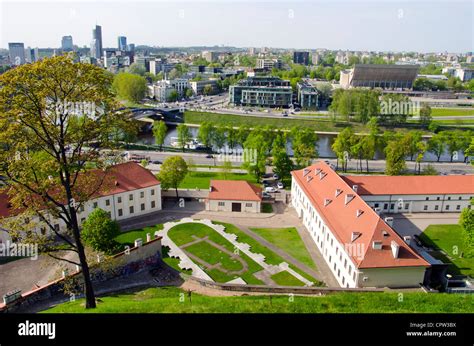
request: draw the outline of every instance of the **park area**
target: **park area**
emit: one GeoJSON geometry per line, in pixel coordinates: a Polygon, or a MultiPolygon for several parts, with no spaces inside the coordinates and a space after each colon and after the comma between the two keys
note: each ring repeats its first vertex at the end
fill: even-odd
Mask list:
{"type": "Polygon", "coordinates": [[[448,270],[451,274],[458,275],[466,275],[474,278],[474,258],[467,258],[463,256],[466,253],[465,244],[463,240],[463,231],[460,225],[430,225],[420,236],[420,240],[426,245],[435,250],[429,253],[434,257],[450,265],[448,270]]]}

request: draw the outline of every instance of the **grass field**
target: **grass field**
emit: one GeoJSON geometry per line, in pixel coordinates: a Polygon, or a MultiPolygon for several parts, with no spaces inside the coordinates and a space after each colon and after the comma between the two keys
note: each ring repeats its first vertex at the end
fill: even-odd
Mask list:
{"type": "Polygon", "coordinates": [[[435,294],[404,292],[402,301],[400,301],[398,292],[390,293],[340,293],[317,297],[308,297],[294,296],[291,302],[287,295],[277,296],[250,296],[218,297],[203,296],[193,292],[191,302],[187,297],[183,302],[182,297],[188,294],[179,288],[171,287],[165,288],[154,288],[133,292],[101,297],[96,309],[85,310],[84,305],[84,299],[79,299],[73,302],[63,303],[44,312],[47,313],[473,313],[471,295],[447,294],[435,294]]]}
{"type": "Polygon", "coordinates": [[[295,277],[286,271],[282,271],[282,272],[272,275],[271,278],[276,284],[281,285],[285,285],[283,284],[291,283],[290,287],[291,286],[304,286],[304,283],[299,280],[295,277]]]}
{"type": "Polygon", "coordinates": [[[288,228],[251,228],[251,230],[265,239],[271,243],[275,245],[296,259],[312,268],[315,268],[315,265],[302,240],[296,228],[292,227],[288,228]]]}
{"type": "Polygon", "coordinates": [[[215,125],[222,125],[239,126],[246,125],[250,127],[263,126],[272,126],[276,128],[286,129],[290,129],[295,126],[300,126],[312,129],[316,131],[321,131],[338,132],[342,130],[346,127],[351,127],[357,132],[367,132],[367,129],[363,125],[358,123],[338,122],[333,122],[329,120],[311,119],[295,119],[284,117],[278,118],[245,116],[230,114],[221,114],[205,112],[186,111],[184,115],[184,122],[190,124],[199,124],[203,122],[211,122],[215,125]]]}
{"type": "Polygon", "coordinates": [[[255,177],[251,175],[243,173],[228,173],[225,175],[220,172],[189,172],[185,178],[179,186],[179,188],[193,189],[197,188],[202,189],[208,189],[210,185],[210,180],[214,179],[219,180],[245,180],[252,183],[256,183],[255,177]]]}
{"type": "Polygon", "coordinates": [[[465,251],[465,247],[462,236],[462,228],[458,225],[430,225],[420,236],[422,242],[431,247],[438,250],[437,252],[431,254],[442,261],[450,264],[449,270],[452,274],[459,275],[468,275],[474,278],[474,258],[462,258],[461,255],[465,251]]]}
{"type": "MultiPolygon", "coordinates": [[[[215,224],[220,224],[226,227],[225,232],[237,235],[237,241],[244,243],[250,244],[250,251],[257,253],[264,254],[266,263],[273,265],[278,265],[283,262],[285,262],[285,260],[275,253],[269,249],[262,245],[254,239],[243,232],[234,225],[221,222],[214,221],[215,224]]],[[[292,265],[289,263],[290,268],[294,270],[308,280],[313,282],[315,286],[321,286],[325,284],[321,282],[318,282],[315,278],[292,265]]]]}
{"type": "Polygon", "coordinates": [[[460,108],[432,108],[431,110],[431,114],[433,117],[442,116],[459,116],[474,115],[474,108],[458,109],[460,108]]]}
{"type": "MultiPolygon", "coordinates": [[[[175,226],[169,230],[168,234],[170,238],[176,245],[180,246],[196,240],[196,237],[201,238],[205,237],[223,247],[230,252],[234,253],[234,246],[211,228],[205,225],[197,223],[186,223],[175,226]]],[[[221,263],[222,267],[226,270],[238,270],[242,269],[241,263],[231,258],[228,254],[223,252],[206,242],[201,242],[183,249],[211,264],[221,263]]],[[[240,257],[245,261],[248,267],[247,271],[241,275],[229,275],[217,269],[207,269],[203,268],[210,277],[217,282],[226,282],[234,279],[240,277],[249,284],[264,284],[252,274],[263,269],[263,268],[243,253],[240,253],[240,257]]]]}
{"type": "Polygon", "coordinates": [[[153,240],[154,236],[154,233],[159,230],[163,228],[163,224],[160,224],[153,226],[121,233],[121,234],[116,237],[115,239],[118,243],[132,247],[134,246],[134,241],[140,237],[143,241],[144,244],[146,241],[146,233],[150,233],[152,237],[153,240]]]}

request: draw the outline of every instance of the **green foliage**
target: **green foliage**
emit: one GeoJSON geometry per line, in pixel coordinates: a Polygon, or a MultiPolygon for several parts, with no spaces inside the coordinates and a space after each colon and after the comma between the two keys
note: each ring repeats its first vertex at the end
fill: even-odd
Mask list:
{"type": "Polygon", "coordinates": [[[213,135],[213,133],[215,129],[211,122],[203,122],[200,126],[198,130],[197,139],[201,142],[207,147],[211,147],[212,143],[213,135]]]}
{"type": "Polygon", "coordinates": [[[466,252],[465,256],[470,258],[474,257],[474,209],[465,208],[462,212],[459,220],[459,224],[463,230],[463,238],[466,252]]]}
{"type": "Polygon", "coordinates": [[[118,223],[110,218],[109,213],[99,208],[97,208],[92,211],[84,222],[82,226],[81,236],[85,243],[92,247],[94,250],[108,254],[112,254],[118,249],[118,244],[115,239],[120,234],[120,227],[118,223]]]}
{"type": "Polygon", "coordinates": [[[166,189],[173,188],[176,190],[176,196],[178,199],[178,192],[177,188],[184,179],[188,172],[188,168],[186,163],[184,159],[180,156],[171,156],[166,159],[163,163],[160,171],[157,176],[161,183],[162,188],[166,190],[166,189]]]}
{"type": "Polygon", "coordinates": [[[176,90],[172,90],[168,96],[167,98],[167,102],[174,102],[178,100],[179,95],[177,91],[176,90]]]}
{"type": "Polygon", "coordinates": [[[347,171],[347,164],[350,158],[351,148],[353,144],[353,139],[355,135],[353,130],[351,128],[347,127],[338,134],[334,141],[331,148],[335,153],[337,157],[338,161],[337,162],[337,166],[339,165],[339,161],[342,165],[343,172],[347,171]]]}
{"type": "Polygon", "coordinates": [[[406,170],[406,166],[405,157],[407,153],[406,146],[402,145],[403,139],[400,135],[396,135],[390,140],[389,140],[385,149],[386,162],[386,166],[385,173],[388,175],[399,175],[406,170]]]}
{"type": "Polygon", "coordinates": [[[423,106],[420,110],[419,114],[420,120],[419,120],[422,125],[428,128],[432,120],[431,111],[431,107],[428,105],[423,105],[423,106]]]}
{"type": "Polygon", "coordinates": [[[120,73],[115,76],[113,83],[113,88],[117,94],[119,98],[123,100],[127,100],[133,102],[138,102],[142,100],[145,96],[147,88],[146,83],[146,79],[143,77],[135,74],[129,73],[120,73]]]}
{"type": "Polygon", "coordinates": [[[291,135],[292,145],[294,155],[296,163],[298,167],[304,167],[310,165],[312,160],[318,157],[318,152],[316,148],[317,140],[317,136],[315,132],[311,129],[298,127],[294,127],[291,131],[291,135]]]}
{"type": "Polygon", "coordinates": [[[154,121],[153,124],[153,130],[152,128],[154,139],[155,139],[155,143],[160,146],[160,150],[161,150],[165,140],[167,132],[167,127],[164,121],[154,121]]]}
{"type": "Polygon", "coordinates": [[[192,136],[190,132],[188,127],[184,124],[179,124],[177,127],[177,133],[178,137],[177,140],[179,145],[182,149],[183,153],[185,151],[185,147],[189,144],[187,144],[192,138],[192,136]]]}

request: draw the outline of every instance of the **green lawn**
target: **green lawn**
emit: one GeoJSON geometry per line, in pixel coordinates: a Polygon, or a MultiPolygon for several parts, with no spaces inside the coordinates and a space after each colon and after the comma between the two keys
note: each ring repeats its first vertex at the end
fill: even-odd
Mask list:
{"type": "Polygon", "coordinates": [[[251,175],[242,173],[228,173],[225,175],[220,172],[189,172],[185,178],[179,186],[179,188],[193,189],[197,188],[202,189],[208,189],[210,185],[210,180],[245,180],[252,183],[256,183],[255,177],[251,175]]]}
{"type": "Polygon", "coordinates": [[[368,132],[363,125],[359,123],[339,122],[334,122],[330,120],[312,119],[294,119],[281,116],[281,118],[261,117],[248,116],[229,114],[221,114],[205,112],[189,111],[185,111],[184,116],[185,123],[190,124],[200,124],[203,122],[211,122],[215,125],[224,125],[237,126],[246,125],[250,127],[263,126],[272,126],[276,128],[286,129],[290,129],[294,126],[300,126],[312,129],[316,131],[323,131],[338,132],[347,127],[352,127],[357,132],[368,132]]]}
{"type": "Polygon", "coordinates": [[[101,297],[96,309],[84,309],[84,298],[58,305],[44,312],[47,313],[472,313],[472,299],[469,295],[449,294],[436,294],[405,292],[400,302],[398,292],[390,293],[340,293],[317,297],[310,297],[294,296],[294,300],[290,301],[286,295],[274,296],[251,296],[211,297],[192,293],[192,302],[187,297],[187,293],[179,288],[171,287],[164,288],[151,288],[134,292],[101,297]],[[187,298],[183,301],[179,300],[183,295],[187,298]]]}
{"type": "Polygon", "coordinates": [[[271,243],[275,245],[296,259],[312,268],[315,268],[315,265],[302,240],[298,233],[297,229],[293,227],[288,228],[251,228],[251,230],[265,239],[271,243]]]}
{"type": "MultiPolygon", "coordinates": [[[[178,246],[197,240],[193,236],[200,238],[206,237],[210,240],[220,245],[229,251],[233,253],[234,249],[233,245],[211,228],[205,225],[198,223],[184,223],[173,227],[169,230],[168,234],[170,238],[178,246]]],[[[211,264],[215,264],[220,262],[225,269],[233,271],[242,269],[241,263],[233,259],[227,254],[212,246],[206,242],[201,242],[183,249],[211,264]]],[[[212,269],[208,270],[203,268],[208,275],[216,282],[227,282],[240,276],[247,284],[264,284],[260,280],[255,277],[253,273],[263,270],[263,268],[243,253],[239,253],[240,257],[247,263],[248,270],[241,275],[230,275],[216,269],[212,269]]]]}
{"type": "Polygon", "coordinates": [[[462,258],[461,255],[465,250],[465,245],[463,241],[462,228],[458,225],[430,225],[420,236],[422,242],[431,247],[439,251],[430,254],[446,263],[450,263],[449,271],[453,274],[468,275],[474,278],[474,258],[462,258]]]}
{"type": "Polygon", "coordinates": [[[126,245],[133,247],[134,245],[134,241],[140,237],[143,241],[144,244],[146,241],[146,233],[150,233],[152,237],[153,240],[154,236],[154,233],[159,230],[163,229],[163,225],[162,224],[158,224],[158,225],[153,226],[135,230],[124,232],[117,236],[115,239],[117,242],[125,246],[126,245]]]}
{"type": "MultiPolygon", "coordinates": [[[[249,236],[243,232],[235,226],[231,224],[221,222],[213,221],[213,223],[218,224],[224,225],[226,227],[225,232],[230,233],[237,235],[237,241],[244,243],[250,244],[250,251],[257,253],[264,254],[266,263],[273,265],[278,265],[281,263],[286,261],[277,254],[272,251],[259,243],[253,238],[249,236]]],[[[308,280],[313,282],[315,286],[321,286],[325,284],[321,282],[318,282],[315,278],[292,265],[289,263],[290,268],[294,270],[308,280]]]]}
{"type": "Polygon", "coordinates": [[[458,109],[460,108],[432,108],[431,113],[432,117],[443,116],[459,116],[474,115],[474,108],[458,109]]]}
{"type": "Polygon", "coordinates": [[[282,271],[282,272],[272,275],[271,278],[276,284],[281,285],[287,285],[288,283],[292,283],[288,286],[304,286],[304,283],[299,280],[287,271],[282,271]]]}

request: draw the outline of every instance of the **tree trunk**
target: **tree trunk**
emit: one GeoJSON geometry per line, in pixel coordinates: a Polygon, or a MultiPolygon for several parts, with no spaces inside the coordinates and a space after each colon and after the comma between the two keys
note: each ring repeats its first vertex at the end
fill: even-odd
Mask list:
{"type": "Polygon", "coordinates": [[[368,159],[366,159],[366,168],[368,174],[369,172],[369,170],[368,159]]]}
{"type": "Polygon", "coordinates": [[[177,200],[179,200],[178,192],[178,188],[176,186],[175,188],[176,196],[177,200]]]}

